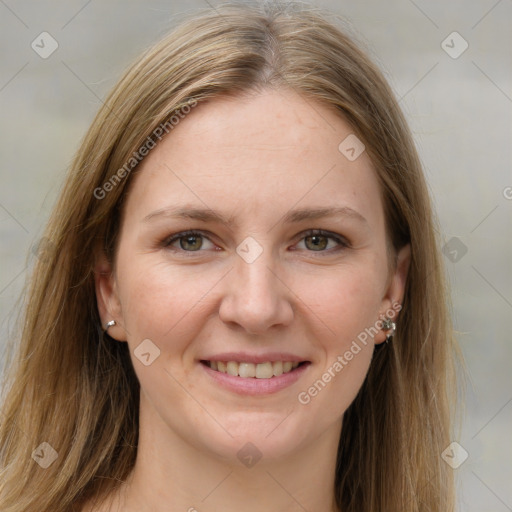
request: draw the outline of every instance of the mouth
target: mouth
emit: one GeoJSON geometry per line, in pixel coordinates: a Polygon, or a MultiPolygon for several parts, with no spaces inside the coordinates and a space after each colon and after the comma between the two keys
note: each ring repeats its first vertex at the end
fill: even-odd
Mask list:
{"type": "Polygon", "coordinates": [[[201,360],[200,363],[214,371],[243,379],[272,379],[294,372],[300,367],[311,364],[309,361],[270,361],[259,363],[231,361],[217,361],[201,360]]]}
{"type": "Polygon", "coordinates": [[[223,357],[218,357],[214,360],[199,360],[199,367],[203,369],[210,383],[235,394],[246,396],[260,396],[271,395],[291,387],[304,377],[312,363],[308,361],[291,361],[286,357],[279,359],[275,356],[266,362],[261,356],[254,356],[252,361],[244,361],[245,357],[241,354],[238,361],[233,356],[229,357],[226,353],[223,357]]]}

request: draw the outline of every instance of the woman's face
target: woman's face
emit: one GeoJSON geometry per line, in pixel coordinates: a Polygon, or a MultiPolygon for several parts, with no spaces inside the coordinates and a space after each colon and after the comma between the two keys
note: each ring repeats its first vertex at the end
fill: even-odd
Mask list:
{"type": "MultiPolygon", "coordinates": [[[[396,273],[388,272],[383,206],[376,177],[369,158],[352,134],[350,126],[329,109],[290,91],[268,91],[244,98],[218,99],[195,107],[146,157],[134,178],[123,214],[115,271],[111,277],[100,275],[97,280],[98,303],[104,323],[114,317],[118,325],[108,331],[116,340],[127,340],[141,391],[141,429],[146,428],[222,458],[232,459],[250,441],[264,457],[278,457],[306,447],[323,434],[339,435],[343,413],[356,396],[366,376],[375,344],[386,340],[382,330],[373,339],[365,329],[380,327],[379,320],[402,300],[408,262],[408,247],[400,252],[396,273]]],[[[103,261],[97,272],[108,270],[103,261]]]]}

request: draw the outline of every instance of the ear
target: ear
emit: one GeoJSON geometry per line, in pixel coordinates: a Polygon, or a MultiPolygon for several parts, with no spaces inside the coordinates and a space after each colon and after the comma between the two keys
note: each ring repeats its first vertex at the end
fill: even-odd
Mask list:
{"type": "MultiPolygon", "coordinates": [[[[409,243],[400,249],[397,255],[397,259],[395,271],[390,278],[387,289],[382,301],[382,308],[380,318],[384,319],[387,315],[393,322],[397,323],[397,329],[400,329],[397,320],[399,313],[399,309],[397,309],[397,304],[402,305],[405,293],[405,289],[411,258],[411,248],[409,243]],[[394,312],[394,316],[388,315],[389,311],[394,312]]],[[[386,331],[380,330],[374,337],[375,344],[383,343],[386,339],[386,331]]]]}
{"type": "Polygon", "coordinates": [[[94,271],[96,296],[98,308],[103,330],[109,321],[115,320],[116,324],[112,326],[108,329],[108,335],[113,338],[119,341],[126,341],[127,337],[125,331],[121,304],[119,300],[114,272],[103,251],[97,253],[94,271]]]}

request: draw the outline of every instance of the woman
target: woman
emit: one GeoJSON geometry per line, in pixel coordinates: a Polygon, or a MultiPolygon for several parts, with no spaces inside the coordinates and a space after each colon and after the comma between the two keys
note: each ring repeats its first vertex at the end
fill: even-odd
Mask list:
{"type": "Polygon", "coordinates": [[[454,342],[432,208],[413,140],[391,91],[379,71],[346,35],[313,10],[294,5],[262,7],[232,4],[193,16],[140,58],[116,86],[95,119],[75,159],[45,233],[45,253],[34,270],[19,347],[8,376],[0,430],[0,507],[1,511],[292,510],[359,512],[449,511],[454,509],[453,478],[440,453],[451,443],[450,409],[454,398],[454,342]]]}

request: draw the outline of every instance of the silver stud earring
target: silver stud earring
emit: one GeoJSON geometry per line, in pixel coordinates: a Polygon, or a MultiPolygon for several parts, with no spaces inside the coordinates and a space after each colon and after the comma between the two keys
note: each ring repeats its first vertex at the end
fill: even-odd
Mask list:
{"type": "Polygon", "coordinates": [[[106,325],[104,331],[104,333],[106,333],[110,327],[116,325],[116,324],[115,320],[110,320],[106,325]]]}
{"type": "Polygon", "coordinates": [[[390,338],[395,334],[396,330],[396,324],[389,318],[387,317],[383,320],[382,325],[382,330],[386,331],[390,331],[390,332],[386,334],[386,343],[388,343],[390,338]]]}

